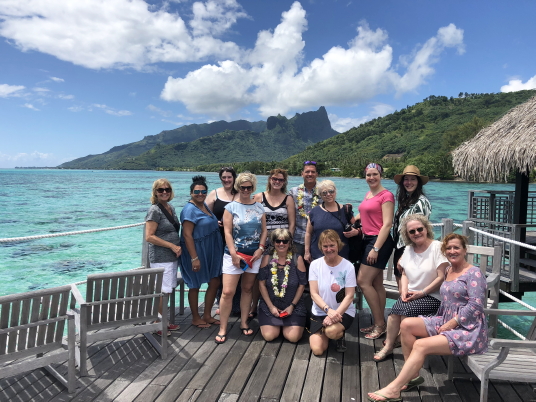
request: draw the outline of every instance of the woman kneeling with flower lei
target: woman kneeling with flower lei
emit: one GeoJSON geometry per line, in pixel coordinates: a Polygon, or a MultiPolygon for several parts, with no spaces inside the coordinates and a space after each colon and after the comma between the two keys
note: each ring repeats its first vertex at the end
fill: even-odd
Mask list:
{"type": "Polygon", "coordinates": [[[305,266],[302,257],[293,253],[292,236],[287,229],[276,229],[271,232],[270,239],[274,248],[272,253],[264,256],[258,276],[260,293],[262,297],[259,306],[258,319],[262,335],[266,341],[271,341],[279,336],[281,330],[284,337],[291,342],[298,342],[302,336],[306,321],[306,307],[301,298],[307,281],[305,266]]]}

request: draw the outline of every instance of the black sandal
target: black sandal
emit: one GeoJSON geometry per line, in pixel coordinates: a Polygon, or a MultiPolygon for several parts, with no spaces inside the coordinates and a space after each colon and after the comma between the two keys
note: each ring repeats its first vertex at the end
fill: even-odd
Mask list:
{"type": "Polygon", "coordinates": [[[252,336],[253,334],[253,330],[251,328],[247,327],[243,328],[240,328],[240,329],[242,332],[244,336],[252,336]],[[251,333],[247,333],[250,331],[251,331],[251,333]]]}
{"type": "Polygon", "coordinates": [[[226,342],[226,334],[221,335],[217,333],[216,338],[219,338],[219,340],[217,339],[215,339],[215,343],[218,344],[222,344],[226,342]]]}

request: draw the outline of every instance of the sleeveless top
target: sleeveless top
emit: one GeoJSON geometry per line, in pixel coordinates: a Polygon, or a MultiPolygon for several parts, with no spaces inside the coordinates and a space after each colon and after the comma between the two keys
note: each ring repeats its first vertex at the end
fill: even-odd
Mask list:
{"type": "MultiPolygon", "coordinates": [[[[216,189],[216,199],[213,206],[213,213],[216,217],[218,221],[222,222],[223,217],[225,209],[225,206],[231,202],[232,201],[227,201],[220,199],[219,200],[218,194],[216,189]]],[[[224,230],[223,226],[219,228],[224,244],[225,246],[225,237],[224,230]]]]}
{"type": "Polygon", "coordinates": [[[264,208],[266,219],[266,226],[269,234],[272,230],[278,228],[283,228],[288,229],[289,227],[288,213],[286,204],[288,195],[286,195],[282,202],[279,206],[274,207],[270,205],[266,197],[264,191],[262,194],[262,200],[261,204],[264,208]]]}

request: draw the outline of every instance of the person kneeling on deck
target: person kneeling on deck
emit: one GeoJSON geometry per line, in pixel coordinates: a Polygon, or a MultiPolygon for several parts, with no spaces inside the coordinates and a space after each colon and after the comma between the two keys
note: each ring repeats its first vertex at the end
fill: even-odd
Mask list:
{"type": "Polygon", "coordinates": [[[339,252],[344,246],[337,232],[331,229],[327,229],[320,234],[318,244],[319,248],[324,256],[313,261],[309,270],[309,282],[311,297],[313,302],[310,320],[310,346],[313,353],[319,357],[328,347],[329,339],[337,340],[337,351],[344,352],[346,348],[344,337],[344,333],[352,324],[356,311],[353,302],[356,284],[355,272],[352,263],[340,256],[339,252]]]}
{"type": "Polygon", "coordinates": [[[284,337],[291,342],[297,342],[301,339],[306,322],[307,309],[301,297],[307,282],[306,271],[303,258],[295,253],[291,232],[287,229],[274,229],[270,236],[270,253],[264,256],[258,276],[260,292],[262,296],[259,306],[258,318],[262,335],[266,341],[271,341],[278,337],[281,331],[284,337]]]}

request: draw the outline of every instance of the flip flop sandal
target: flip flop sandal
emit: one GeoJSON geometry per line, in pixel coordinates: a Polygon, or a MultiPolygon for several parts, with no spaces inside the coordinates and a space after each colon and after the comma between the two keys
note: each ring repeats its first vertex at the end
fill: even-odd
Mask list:
{"type": "Polygon", "coordinates": [[[384,360],[390,355],[393,353],[393,350],[386,350],[385,346],[384,348],[374,354],[373,360],[377,362],[380,362],[384,360]]]}
{"type": "Polygon", "coordinates": [[[375,326],[376,325],[371,325],[371,326],[363,328],[360,329],[360,332],[363,333],[367,333],[367,334],[372,332],[374,330],[375,326]]]}
{"type": "Polygon", "coordinates": [[[253,330],[251,328],[247,327],[243,328],[240,328],[240,329],[242,332],[244,336],[252,336],[253,334],[253,330]],[[250,331],[251,331],[251,333],[247,333],[250,331]]]}
{"type": "Polygon", "coordinates": [[[374,402],[398,402],[402,401],[402,399],[401,397],[395,398],[389,398],[375,391],[375,392],[372,393],[383,398],[385,398],[381,400],[375,399],[369,396],[368,395],[368,400],[374,402]]]}
{"type": "Polygon", "coordinates": [[[220,321],[216,319],[217,320],[215,320],[211,322],[207,321],[207,324],[212,325],[220,325],[221,323],[220,321]]]}
{"type": "Polygon", "coordinates": [[[226,342],[226,334],[221,334],[223,335],[217,334],[215,339],[215,343],[218,344],[222,344],[226,342]],[[217,339],[218,337],[219,339],[219,340],[217,339]]]}
{"type": "Polygon", "coordinates": [[[168,326],[168,330],[171,331],[176,331],[180,329],[180,325],[173,324],[169,324],[168,326]]]}
{"type": "Polygon", "coordinates": [[[406,392],[411,390],[415,388],[424,383],[425,379],[421,376],[419,376],[411,380],[406,384],[406,388],[401,390],[402,392],[406,392]]]}
{"type": "Polygon", "coordinates": [[[387,325],[386,324],[382,326],[375,326],[374,330],[371,332],[365,335],[366,340],[367,339],[374,340],[380,338],[383,334],[387,333],[386,332],[387,325]]]}

